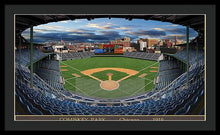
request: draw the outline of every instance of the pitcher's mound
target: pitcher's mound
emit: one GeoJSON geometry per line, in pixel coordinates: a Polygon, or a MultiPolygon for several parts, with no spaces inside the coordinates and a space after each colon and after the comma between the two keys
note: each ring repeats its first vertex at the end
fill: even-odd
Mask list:
{"type": "Polygon", "coordinates": [[[118,88],[119,87],[119,83],[115,81],[111,80],[106,80],[108,81],[102,81],[100,85],[101,88],[105,90],[113,90],[118,88]]]}

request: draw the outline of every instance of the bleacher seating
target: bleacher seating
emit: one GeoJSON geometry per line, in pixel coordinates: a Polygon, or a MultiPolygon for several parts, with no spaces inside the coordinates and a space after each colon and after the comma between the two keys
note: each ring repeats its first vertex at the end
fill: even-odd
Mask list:
{"type": "MultiPolygon", "coordinates": [[[[30,62],[30,54],[28,50],[29,49],[21,49],[21,61],[20,59],[21,64],[25,66],[29,64],[30,62]]],[[[33,51],[33,61],[37,60],[48,55],[47,53],[43,53],[43,52],[36,48],[34,48],[33,51]]],[[[19,50],[17,49],[15,53],[16,54],[15,58],[17,59],[15,59],[18,64],[19,60],[19,50]]]]}
{"type": "MultiPolygon", "coordinates": [[[[197,60],[197,56],[198,58],[198,61],[204,60],[204,51],[202,49],[198,50],[198,56],[197,55],[197,50],[195,49],[189,49],[189,53],[188,51],[189,55],[189,60],[190,64],[195,63],[197,60]]],[[[187,60],[186,53],[186,48],[182,49],[184,50],[178,52],[175,54],[173,55],[185,61],[187,60]]]]}
{"type": "MultiPolygon", "coordinates": [[[[113,100],[110,107],[108,106],[109,100],[100,100],[84,97],[68,92],[59,85],[59,77],[51,77],[51,75],[56,76],[61,76],[60,74],[58,61],[46,60],[41,60],[40,67],[33,77],[34,88],[30,88],[30,70],[25,66],[28,62],[28,54],[23,49],[22,58],[25,61],[19,67],[18,62],[18,52],[16,52],[16,98],[23,108],[27,110],[29,114],[38,115],[46,114],[59,115],[61,114],[66,115],[155,115],[153,114],[159,115],[174,114],[179,115],[191,113],[192,109],[204,95],[204,56],[203,51],[199,51],[199,61],[197,65],[194,54],[191,54],[191,63],[189,71],[189,77],[190,83],[188,88],[186,85],[186,73],[182,73],[178,68],[178,66],[175,62],[169,61],[161,61],[158,74],[161,82],[167,82],[166,87],[161,87],[156,90],[145,93],[145,94],[127,99],[121,99],[113,100]]],[[[157,60],[160,54],[147,53],[143,52],[125,52],[123,56],[128,57],[152,60],[157,60]]],[[[66,59],[73,58],[85,58],[94,56],[94,53],[86,52],[78,52],[76,53],[67,53],[63,55],[66,59]]],[[[183,52],[179,52],[174,56],[184,59],[183,52]]],[[[35,56],[36,60],[45,55],[40,53],[39,52],[40,56],[35,56]]],[[[189,53],[195,53],[193,50],[189,53]]]]}
{"type": "Polygon", "coordinates": [[[159,53],[153,53],[139,52],[124,52],[123,55],[124,57],[135,58],[143,59],[148,60],[158,60],[158,59],[161,54],[159,53]]]}
{"type": "Polygon", "coordinates": [[[157,74],[157,79],[158,79],[156,84],[155,85],[155,90],[164,88],[165,87],[169,84],[175,79],[183,73],[183,72],[179,67],[176,61],[166,60],[162,60],[160,61],[159,70],[157,74]]]}
{"type": "Polygon", "coordinates": [[[70,60],[79,59],[91,57],[95,56],[94,52],[70,52],[68,53],[60,53],[56,54],[59,55],[62,59],[63,60],[70,60]]]}

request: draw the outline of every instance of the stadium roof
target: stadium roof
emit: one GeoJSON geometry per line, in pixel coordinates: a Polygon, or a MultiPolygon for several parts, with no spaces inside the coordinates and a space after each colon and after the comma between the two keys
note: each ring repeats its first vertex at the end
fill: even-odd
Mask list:
{"type": "Polygon", "coordinates": [[[84,19],[93,20],[91,19],[100,18],[124,18],[128,20],[137,19],[152,20],[156,20],[164,22],[168,22],[185,26],[188,25],[193,29],[198,32],[199,35],[203,35],[204,31],[204,16],[202,15],[138,15],[134,14],[124,15],[88,15],[90,14],[84,15],[68,15],[64,14],[66,15],[16,15],[16,35],[22,34],[21,33],[32,25],[35,26],[48,23],[51,22],[55,22],[67,20],[84,19]]]}

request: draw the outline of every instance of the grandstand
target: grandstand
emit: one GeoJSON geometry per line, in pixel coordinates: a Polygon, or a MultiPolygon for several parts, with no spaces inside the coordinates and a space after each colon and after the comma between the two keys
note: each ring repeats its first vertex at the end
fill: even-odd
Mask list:
{"type": "Polygon", "coordinates": [[[95,54],[92,52],[70,52],[66,53],[58,53],[58,57],[59,57],[63,60],[71,60],[84,58],[93,57],[95,54]]]}
{"type": "MultiPolygon", "coordinates": [[[[39,61],[39,67],[34,76],[34,89],[30,88],[30,70],[24,65],[28,65],[28,63],[23,63],[19,66],[16,67],[16,96],[20,104],[26,108],[30,114],[62,114],[85,115],[89,114],[96,115],[104,114],[109,115],[109,114],[116,115],[133,115],[166,114],[173,114],[167,109],[174,107],[175,114],[188,114],[189,111],[190,113],[190,109],[187,105],[195,106],[201,98],[203,94],[204,90],[204,75],[203,77],[204,69],[204,57],[202,51],[199,51],[199,56],[202,56],[199,60],[199,65],[193,64],[190,69],[190,80],[194,78],[198,78],[197,81],[190,81],[193,84],[187,89],[185,85],[186,79],[186,73],[184,73],[180,70],[178,65],[175,61],[171,61],[165,60],[160,61],[160,65],[158,75],[159,79],[159,83],[156,85],[155,90],[139,96],[127,99],[120,99],[113,101],[112,107],[106,106],[106,102],[109,103],[109,101],[102,100],[98,101],[94,99],[83,97],[78,96],[66,91],[62,84],[62,81],[59,66],[59,61],[55,60],[51,60],[45,59],[39,61]],[[60,110],[56,109],[62,104],[67,104],[60,110]],[[153,110],[149,108],[154,108],[154,104],[158,105],[158,110],[153,110]],[[72,108],[72,111],[66,111],[72,108]],[[56,102],[57,106],[52,103],[56,102]],[[53,104],[54,108],[50,108],[53,104]],[[165,84],[162,87],[161,84],[165,84]],[[193,100],[189,100],[190,97],[193,100]],[[164,110],[160,109],[164,107],[164,110]],[[180,100],[178,99],[183,98],[180,100]]],[[[184,59],[180,55],[176,54],[180,59],[184,59]]],[[[21,58],[26,58],[22,56],[21,58]]],[[[18,63],[18,60],[15,61],[18,63]]]]}
{"type": "Polygon", "coordinates": [[[160,55],[160,53],[153,53],[139,52],[126,52],[122,54],[126,57],[133,58],[143,59],[148,60],[158,60],[158,59],[160,55]]]}
{"type": "Polygon", "coordinates": [[[160,62],[159,71],[157,77],[158,80],[156,84],[155,89],[161,89],[165,87],[175,79],[183,73],[183,72],[179,67],[178,63],[175,61],[163,60],[161,61],[160,62]]]}
{"type": "MultiPolygon", "coordinates": [[[[96,57],[93,52],[80,52],[58,53],[57,54],[51,53],[44,53],[40,50],[34,47],[32,55],[31,57],[28,49],[17,49],[15,52],[16,56],[15,60],[16,64],[15,94],[17,107],[16,112],[17,115],[29,114],[34,115],[191,115],[189,114],[204,115],[204,109],[204,55],[203,44],[197,42],[196,46],[190,43],[191,47],[188,52],[187,48],[186,48],[174,54],[147,53],[145,52],[124,52],[123,57],[147,60],[158,61],[159,63],[159,68],[155,82],[155,88],[143,94],[127,98],[123,98],[108,100],[82,96],[66,90],[63,85],[64,83],[60,69],[59,61],[66,60],[83,59],[85,58],[96,57]],[[54,57],[58,55],[58,60],[54,57]],[[33,69],[30,67],[33,63],[33,69]],[[29,60],[33,57],[33,61],[29,60]],[[158,58],[163,57],[162,60],[158,58]],[[189,56],[187,60],[187,55],[189,56]]],[[[197,41],[201,41],[201,36],[197,36],[197,41]]]]}

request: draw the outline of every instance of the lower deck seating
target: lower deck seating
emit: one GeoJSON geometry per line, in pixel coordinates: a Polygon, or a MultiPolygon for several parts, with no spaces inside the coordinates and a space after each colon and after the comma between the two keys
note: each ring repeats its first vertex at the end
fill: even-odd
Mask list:
{"type": "Polygon", "coordinates": [[[158,58],[159,58],[161,54],[159,53],[153,53],[139,52],[124,52],[123,55],[125,57],[136,58],[150,60],[158,60],[158,58]]]}
{"type": "Polygon", "coordinates": [[[183,73],[183,72],[179,67],[176,61],[165,60],[161,60],[160,62],[159,69],[157,77],[157,83],[155,85],[155,90],[162,89],[168,85],[175,79],[183,73]]]}
{"type": "MultiPolygon", "coordinates": [[[[158,114],[156,115],[175,114],[177,115],[182,114],[190,114],[194,108],[202,98],[204,94],[204,59],[200,58],[199,63],[192,64],[189,70],[189,87],[186,87],[186,73],[183,73],[179,78],[175,80],[166,87],[150,92],[144,95],[127,100],[122,100],[127,103],[127,105],[119,104],[115,104],[115,106],[110,106],[106,105],[106,102],[97,102],[97,100],[90,99],[83,97],[78,96],[66,91],[58,88],[60,87],[52,85],[56,85],[50,81],[47,82],[46,76],[34,74],[33,77],[33,83],[34,87],[30,89],[30,72],[28,68],[24,66],[16,64],[16,94],[17,100],[22,106],[30,114],[35,114],[40,115],[44,114],[61,115],[59,114],[66,115],[151,115],[158,114]]],[[[40,73],[50,73],[56,75],[61,75],[56,70],[56,68],[50,68],[50,66],[46,64],[40,68],[40,73]]],[[[128,56],[143,58],[142,57],[149,58],[154,56],[148,53],[145,54],[141,53],[133,53],[128,56]]],[[[159,70],[162,72],[158,73],[162,76],[166,75],[170,73],[167,68],[159,70]]],[[[52,82],[57,82],[56,76],[52,82]]],[[[161,78],[162,82],[168,78],[161,78]]],[[[84,54],[82,57],[90,55],[84,54]]],[[[52,77],[47,79],[52,81],[52,77]]],[[[170,67],[176,67],[175,64],[170,67]]],[[[175,70],[177,73],[178,71],[176,68],[175,70]]],[[[198,113],[202,113],[202,109],[201,111],[198,113]]]]}

